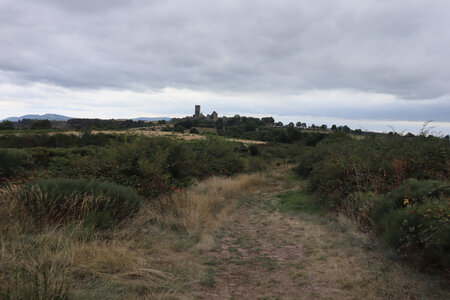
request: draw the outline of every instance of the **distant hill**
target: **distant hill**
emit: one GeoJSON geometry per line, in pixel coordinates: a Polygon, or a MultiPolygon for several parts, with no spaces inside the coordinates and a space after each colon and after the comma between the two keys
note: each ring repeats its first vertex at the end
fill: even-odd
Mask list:
{"type": "Polygon", "coordinates": [[[138,121],[157,121],[161,120],[170,121],[171,119],[172,118],[164,117],[154,117],[150,118],[144,117],[140,117],[142,118],[135,118],[131,120],[138,121]]]}
{"type": "Polygon", "coordinates": [[[42,120],[49,119],[47,120],[56,121],[66,121],[70,119],[71,119],[71,117],[55,114],[48,114],[40,115],[34,114],[30,114],[28,115],[24,115],[20,117],[9,117],[3,120],[6,120],[16,122],[25,119],[42,120]]]}
{"type": "MultiPolygon", "coordinates": [[[[13,121],[11,122],[17,122],[22,120],[25,119],[42,120],[47,119],[51,121],[66,121],[73,118],[62,115],[54,114],[46,114],[42,115],[34,114],[27,114],[29,115],[25,115],[18,117],[9,117],[3,120],[13,121]]],[[[139,118],[135,118],[131,120],[138,121],[157,121],[161,120],[170,121],[171,119],[172,118],[164,117],[152,117],[150,118],[146,117],[143,117],[139,118]]]]}

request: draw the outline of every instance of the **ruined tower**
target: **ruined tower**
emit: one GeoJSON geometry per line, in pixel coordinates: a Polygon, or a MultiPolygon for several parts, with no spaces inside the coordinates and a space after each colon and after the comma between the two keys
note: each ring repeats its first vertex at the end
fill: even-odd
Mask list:
{"type": "Polygon", "coordinates": [[[195,105],[195,112],[194,117],[196,118],[200,118],[200,105],[195,105]]]}

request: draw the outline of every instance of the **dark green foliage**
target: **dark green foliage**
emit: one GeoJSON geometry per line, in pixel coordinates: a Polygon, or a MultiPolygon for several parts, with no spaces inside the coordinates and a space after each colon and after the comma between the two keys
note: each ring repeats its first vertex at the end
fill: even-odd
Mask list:
{"type": "MultiPolygon", "coordinates": [[[[212,175],[223,175],[228,176],[247,170],[263,170],[272,157],[265,155],[258,155],[260,146],[250,151],[240,143],[230,142],[218,137],[209,137],[205,140],[183,141],[165,137],[149,137],[134,135],[125,135],[91,134],[87,132],[80,136],[59,134],[52,135],[44,134],[8,135],[0,137],[0,143],[25,149],[17,152],[27,156],[28,160],[22,159],[26,164],[16,163],[3,170],[3,176],[10,176],[15,172],[43,177],[87,178],[116,183],[134,188],[142,195],[147,198],[151,198],[167,192],[176,187],[184,187],[190,184],[195,178],[205,178],[212,175]],[[23,173],[23,168],[30,172],[23,173]]],[[[6,159],[4,164],[18,161],[13,159],[6,159]]],[[[16,151],[12,149],[8,153],[16,151]]]]}
{"type": "Polygon", "coordinates": [[[31,125],[31,129],[43,130],[48,129],[52,129],[52,125],[50,121],[48,120],[38,120],[31,125]]]}
{"type": "Polygon", "coordinates": [[[133,190],[113,183],[109,183],[94,181],[83,179],[69,179],[59,178],[57,179],[40,179],[23,186],[20,192],[20,197],[27,212],[38,224],[68,223],[68,222],[81,220],[86,224],[99,228],[108,228],[116,224],[133,213],[140,207],[143,202],[133,190]]]}
{"type": "Polygon", "coordinates": [[[14,149],[6,149],[0,148],[0,177],[7,177],[19,174],[23,172],[23,168],[31,163],[31,159],[30,155],[26,152],[22,150],[14,149]]]}
{"type": "MultiPolygon", "coordinates": [[[[151,138],[142,136],[125,138],[121,141],[116,140],[111,142],[110,147],[100,147],[88,146],[76,148],[32,148],[28,150],[32,155],[35,168],[46,167],[45,176],[60,176],[74,178],[91,178],[114,182],[123,185],[133,187],[146,197],[153,197],[168,191],[173,187],[188,186],[194,178],[205,178],[212,175],[231,175],[244,171],[246,167],[245,158],[249,154],[234,150],[239,143],[229,142],[219,138],[210,137],[205,140],[183,141],[162,137],[155,137],[151,138]]],[[[263,161],[253,162],[248,168],[263,168],[263,161]]]]}
{"type": "Polygon", "coordinates": [[[376,200],[372,215],[374,221],[387,244],[398,250],[400,254],[422,268],[437,268],[450,269],[450,263],[450,186],[444,183],[436,181],[419,181],[415,179],[409,179],[388,194],[379,196],[376,200]]]}
{"type": "MultiPolygon", "coordinates": [[[[68,120],[67,123],[68,127],[72,129],[128,129],[133,128],[148,127],[153,124],[140,120],[141,121],[127,120],[118,120],[110,119],[112,120],[94,119],[78,119],[74,118],[68,120]]],[[[163,120],[159,121],[158,120],[158,124],[163,124],[167,123],[163,120]]]]}
{"type": "Polygon", "coordinates": [[[90,145],[101,146],[105,146],[109,144],[113,141],[121,141],[125,139],[130,139],[131,137],[126,137],[122,135],[106,134],[103,133],[93,134],[86,132],[79,136],[72,134],[67,134],[59,133],[50,135],[45,133],[41,134],[33,134],[31,133],[23,135],[15,135],[11,134],[5,135],[0,135],[0,147],[9,148],[20,148],[43,147],[52,147],[50,148],[59,147],[80,147],[90,145]]]}
{"type": "Polygon", "coordinates": [[[192,127],[189,132],[189,133],[194,134],[199,134],[199,131],[196,129],[198,128],[192,127]]]}
{"type": "Polygon", "coordinates": [[[189,147],[191,155],[190,160],[192,163],[192,171],[195,177],[204,178],[214,175],[224,175],[229,176],[241,172],[245,169],[245,163],[242,157],[237,153],[234,150],[237,143],[227,142],[222,139],[214,137],[208,137],[204,140],[190,142],[187,146],[189,147]]]}
{"type": "Polygon", "coordinates": [[[260,151],[257,145],[253,144],[252,143],[249,147],[249,151],[251,156],[258,156],[260,153],[260,151]]]}
{"type": "Polygon", "coordinates": [[[336,207],[340,206],[342,200],[354,192],[366,192],[385,193],[397,186],[404,180],[408,178],[448,180],[448,161],[450,153],[450,143],[442,139],[431,137],[416,137],[412,138],[392,136],[369,137],[361,140],[345,137],[340,134],[333,134],[321,142],[311,151],[300,158],[300,163],[297,169],[298,175],[309,176],[310,181],[309,190],[315,193],[319,199],[328,205],[336,207]]]}
{"type": "Polygon", "coordinates": [[[295,171],[301,176],[309,179],[308,189],[320,204],[343,211],[356,219],[364,226],[373,226],[383,237],[385,241],[418,266],[449,269],[450,237],[450,230],[448,218],[450,214],[449,206],[448,173],[450,150],[450,143],[445,139],[421,136],[380,135],[368,137],[364,139],[354,139],[342,133],[336,132],[320,142],[316,147],[305,151],[299,158],[299,164],[295,171]]]}
{"type": "Polygon", "coordinates": [[[173,130],[174,132],[183,133],[184,133],[185,128],[184,127],[180,125],[176,125],[173,130]]]}
{"type": "Polygon", "coordinates": [[[0,130],[14,130],[14,126],[13,122],[7,120],[0,122],[0,130]]]}

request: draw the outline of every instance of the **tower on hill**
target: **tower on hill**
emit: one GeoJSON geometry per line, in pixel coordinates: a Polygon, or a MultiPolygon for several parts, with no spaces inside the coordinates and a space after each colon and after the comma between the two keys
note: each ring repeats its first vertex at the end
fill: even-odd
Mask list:
{"type": "Polygon", "coordinates": [[[200,118],[200,105],[195,105],[195,112],[194,117],[196,118],[200,118]]]}

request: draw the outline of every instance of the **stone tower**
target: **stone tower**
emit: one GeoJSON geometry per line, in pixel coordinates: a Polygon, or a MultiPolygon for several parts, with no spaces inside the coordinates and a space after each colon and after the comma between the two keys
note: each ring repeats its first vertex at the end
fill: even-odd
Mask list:
{"type": "Polygon", "coordinates": [[[200,118],[200,105],[195,105],[195,113],[194,117],[196,118],[200,118]]]}

